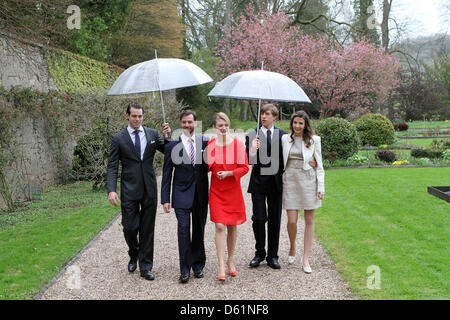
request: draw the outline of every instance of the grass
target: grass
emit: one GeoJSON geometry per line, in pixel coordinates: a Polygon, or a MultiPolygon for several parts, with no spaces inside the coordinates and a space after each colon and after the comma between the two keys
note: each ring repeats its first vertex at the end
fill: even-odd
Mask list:
{"type": "Polygon", "coordinates": [[[93,191],[90,183],[83,182],[69,185],[48,188],[44,194],[44,200],[33,203],[15,213],[0,213],[0,300],[7,299],[30,299],[39,292],[42,287],[58,274],[61,269],[117,214],[117,210],[110,205],[107,200],[106,191],[93,191]]]}
{"type": "Polygon", "coordinates": [[[445,128],[450,128],[450,123],[448,120],[450,120],[450,119],[448,119],[447,122],[445,120],[441,121],[416,121],[406,122],[409,128],[413,129],[422,128],[438,128],[436,127],[445,128]]]}
{"type": "Polygon", "coordinates": [[[427,193],[427,186],[436,185],[449,185],[450,168],[442,168],[363,169],[355,170],[326,170],[326,198],[318,212],[316,220],[316,231],[321,243],[326,249],[349,285],[353,293],[362,299],[450,299],[450,256],[447,251],[450,244],[450,220],[448,203],[427,193]],[[381,271],[381,290],[372,290],[367,288],[368,266],[377,265],[381,271]]]}

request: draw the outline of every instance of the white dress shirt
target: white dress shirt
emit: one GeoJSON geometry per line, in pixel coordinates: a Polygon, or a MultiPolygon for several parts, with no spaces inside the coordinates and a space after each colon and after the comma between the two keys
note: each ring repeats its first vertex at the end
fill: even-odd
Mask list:
{"type": "Polygon", "coordinates": [[[186,150],[188,156],[190,157],[190,141],[189,141],[192,137],[193,141],[194,153],[194,158],[196,154],[196,146],[195,137],[195,133],[190,137],[186,135],[184,133],[180,136],[185,150],[186,150]]]}
{"type": "MultiPolygon", "coordinates": [[[[141,150],[141,154],[140,156],[142,161],[145,150],[147,142],[146,136],[144,130],[142,126],[141,126],[137,129],[140,130],[139,134],[141,150]]],[[[134,133],[135,129],[132,128],[128,125],[127,129],[129,133],[133,143],[133,146],[135,143],[135,139],[136,135],[134,133]]]]}
{"type": "MultiPolygon", "coordinates": [[[[273,138],[274,129],[274,125],[271,125],[273,126],[269,129],[268,129],[263,126],[261,126],[260,131],[260,132],[264,132],[263,133],[267,138],[267,131],[269,130],[271,131],[271,135],[273,138]]],[[[250,156],[254,156],[256,155],[256,151],[252,153],[251,150],[251,141],[250,143],[249,150],[249,154],[250,156]]]]}

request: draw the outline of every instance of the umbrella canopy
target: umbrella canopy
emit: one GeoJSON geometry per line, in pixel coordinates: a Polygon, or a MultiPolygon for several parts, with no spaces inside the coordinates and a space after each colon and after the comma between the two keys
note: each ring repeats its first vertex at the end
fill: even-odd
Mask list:
{"type": "Polygon", "coordinates": [[[250,71],[243,71],[231,74],[216,84],[214,88],[209,92],[208,96],[227,98],[243,99],[248,100],[262,100],[286,102],[303,102],[312,103],[298,84],[288,77],[279,73],[262,70],[252,70],[250,71]]]}
{"type": "Polygon", "coordinates": [[[118,95],[133,94],[168,90],[204,84],[214,80],[200,68],[194,64],[185,60],[173,58],[157,58],[134,65],[124,71],[116,80],[106,95],[118,95]]]}

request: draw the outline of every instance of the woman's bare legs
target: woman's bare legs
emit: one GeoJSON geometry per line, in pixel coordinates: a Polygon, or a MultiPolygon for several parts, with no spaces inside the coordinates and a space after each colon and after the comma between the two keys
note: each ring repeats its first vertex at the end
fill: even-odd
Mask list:
{"type": "Polygon", "coordinates": [[[312,244],[314,233],[314,214],[315,210],[304,210],[305,225],[304,238],[304,247],[303,266],[306,267],[310,267],[309,260],[312,244]]]}
{"type": "Polygon", "coordinates": [[[226,226],[222,224],[216,222],[215,227],[216,225],[215,241],[217,253],[219,270],[218,273],[219,276],[225,276],[225,266],[224,259],[225,255],[226,237],[226,226]]]}
{"type": "Polygon", "coordinates": [[[296,250],[296,239],[297,231],[298,211],[296,210],[287,210],[288,221],[287,224],[287,229],[289,237],[290,243],[290,247],[289,256],[295,256],[296,250]]]}
{"type": "Polygon", "coordinates": [[[227,227],[228,231],[227,238],[228,257],[227,264],[230,272],[231,271],[235,271],[234,258],[237,236],[237,226],[235,225],[228,225],[227,227]]]}

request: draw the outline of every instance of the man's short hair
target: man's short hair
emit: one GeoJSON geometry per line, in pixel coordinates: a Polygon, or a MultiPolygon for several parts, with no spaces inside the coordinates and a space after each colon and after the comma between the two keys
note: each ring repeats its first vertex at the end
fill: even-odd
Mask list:
{"type": "Polygon", "coordinates": [[[180,116],[180,121],[181,121],[183,117],[190,115],[192,115],[194,119],[195,122],[197,119],[197,115],[195,111],[191,110],[186,110],[182,111],[182,112],[180,116]]]}
{"type": "Polygon", "coordinates": [[[265,105],[261,107],[260,111],[261,113],[265,113],[266,111],[270,111],[274,117],[278,117],[279,113],[279,112],[276,106],[272,104],[265,104],[265,105]]]}
{"type": "Polygon", "coordinates": [[[143,114],[144,112],[144,110],[141,104],[137,102],[132,102],[128,105],[126,113],[129,115],[131,114],[131,108],[138,109],[142,109],[143,114]]]}

